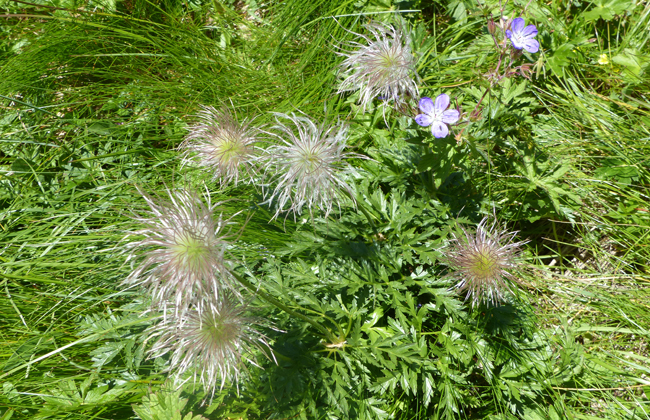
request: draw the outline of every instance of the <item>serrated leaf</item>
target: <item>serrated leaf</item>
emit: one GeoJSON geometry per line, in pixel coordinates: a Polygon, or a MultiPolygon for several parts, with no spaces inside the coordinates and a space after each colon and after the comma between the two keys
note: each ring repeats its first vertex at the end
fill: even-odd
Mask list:
{"type": "Polygon", "coordinates": [[[105,404],[118,398],[125,390],[118,388],[108,389],[108,385],[103,385],[103,386],[92,389],[88,392],[84,400],[83,404],[93,404],[97,405],[101,404],[105,404]]]}
{"type": "Polygon", "coordinates": [[[209,420],[200,415],[192,416],[192,412],[187,414],[183,418],[181,412],[186,405],[188,400],[187,398],[180,398],[181,390],[174,390],[170,387],[164,387],[157,392],[147,395],[142,398],[142,404],[132,406],[135,413],[140,419],[145,420],[209,420]]]}
{"type": "Polygon", "coordinates": [[[592,9],[582,14],[582,17],[588,22],[597,20],[601,18],[604,20],[608,21],[613,19],[615,15],[621,15],[624,11],[633,9],[634,4],[632,0],[594,0],[592,9]]]}
{"type": "Polygon", "coordinates": [[[560,76],[562,75],[562,68],[570,63],[571,59],[575,57],[575,51],[574,53],[575,45],[572,43],[566,43],[555,49],[555,50],[549,58],[548,56],[547,62],[552,71],[557,75],[560,76]]]}
{"type": "Polygon", "coordinates": [[[28,159],[20,158],[16,158],[11,165],[11,171],[18,174],[33,174],[37,167],[37,165],[32,161],[28,159]]]}
{"type": "Polygon", "coordinates": [[[92,357],[93,367],[101,367],[106,364],[110,362],[113,358],[119,354],[121,350],[125,347],[127,343],[123,342],[109,342],[90,352],[90,354],[92,357]]]}
{"type": "Polygon", "coordinates": [[[107,136],[111,134],[116,127],[112,122],[106,121],[97,121],[88,126],[88,131],[96,134],[103,135],[107,136]]]}
{"type": "Polygon", "coordinates": [[[420,157],[420,159],[417,165],[416,173],[421,173],[430,170],[439,166],[439,157],[431,152],[420,157]]]}
{"type": "MultiPolygon", "coordinates": [[[[519,96],[526,90],[527,82],[525,79],[521,83],[517,84],[513,84],[509,86],[506,90],[503,95],[503,104],[509,104],[511,100],[519,96]]],[[[510,79],[506,79],[507,81],[512,80],[510,79]]]]}
{"type": "Polygon", "coordinates": [[[612,58],[612,62],[624,67],[623,77],[629,82],[639,82],[641,74],[650,62],[650,58],[645,54],[635,49],[630,48],[626,48],[621,52],[613,57],[612,58]]]}
{"type": "Polygon", "coordinates": [[[189,413],[182,419],[185,420],[209,420],[204,417],[198,414],[194,416],[193,413],[189,413]]]}
{"type": "Polygon", "coordinates": [[[386,419],[390,417],[390,416],[386,411],[379,408],[373,405],[369,407],[375,415],[380,419],[386,419]]]}
{"type": "Polygon", "coordinates": [[[431,402],[434,392],[434,381],[432,377],[429,373],[426,373],[424,377],[423,386],[423,390],[424,400],[423,402],[425,407],[428,407],[431,402]]]}

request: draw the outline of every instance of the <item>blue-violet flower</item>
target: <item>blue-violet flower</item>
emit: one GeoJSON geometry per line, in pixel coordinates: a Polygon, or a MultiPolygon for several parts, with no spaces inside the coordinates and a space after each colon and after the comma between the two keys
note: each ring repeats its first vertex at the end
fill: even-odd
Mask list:
{"type": "Polygon", "coordinates": [[[446,94],[441,94],[436,99],[434,104],[432,99],[428,97],[423,97],[419,102],[419,107],[423,114],[420,114],[415,117],[416,122],[421,126],[426,127],[431,125],[433,135],[437,138],[444,138],[450,133],[446,124],[454,124],[459,120],[460,114],[458,110],[454,109],[447,110],[450,102],[450,97],[446,94]]]}
{"type": "Polygon", "coordinates": [[[511,41],[514,48],[519,50],[524,49],[530,53],[536,53],[539,49],[539,42],[533,38],[537,35],[538,31],[535,25],[531,25],[525,26],[525,22],[523,18],[517,18],[512,21],[511,30],[506,30],[506,35],[511,41]]]}

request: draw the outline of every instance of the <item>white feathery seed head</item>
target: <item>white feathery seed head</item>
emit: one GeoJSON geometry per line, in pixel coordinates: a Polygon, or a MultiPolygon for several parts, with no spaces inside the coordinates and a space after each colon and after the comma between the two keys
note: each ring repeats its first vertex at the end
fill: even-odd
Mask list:
{"type": "Polygon", "coordinates": [[[517,270],[521,253],[521,247],[528,241],[514,242],[515,235],[519,232],[509,232],[499,226],[496,221],[488,229],[487,224],[488,219],[486,216],[478,225],[475,231],[469,231],[462,227],[463,235],[459,236],[453,234],[454,238],[449,241],[448,249],[443,252],[446,262],[452,271],[450,276],[459,282],[454,286],[461,292],[467,291],[466,300],[471,298],[473,307],[482,303],[495,305],[504,300],[506,291],[511,292],[511,282],[518,282],[514,274],[517,270]]]}
{"type": "Polygon", "coordinates": [[[237,382],[247,364],[258,366],[254,360],[252,352],[256,349],[270,359],[275,361],[275,357],[264,335],[255,328],[262,323],[259,318],[246,315],[247,305],[241,304],[239,300],[224,294],[218,299],[206,297],[207,303],[200,313],[193,306],[180,318],[173,309],[168,309],[168,314],[160,319],[159,323],[150,328],[148,340],[157,339],[149,352],[149,358],[157,358],[169,353],[169,365],[167,369],[175,378],[187,380],[192,379],[195,385],[198,380],[203,386],[206,392],[213,396],[216,388],[222,389],[226,383],[237,382]]]}
{"type": "Polygon", "coordinates": [[[183,165],[193,162],[213,172],[213,180],[219,179],[222,187],[232,182],[236,185],[239,181],[240,171],[246,174],[248,178],[252,180],[256,173],[255,165],[256,155],[255,144],[259,139],[260,130],[250,126],[251,121],[244,120],[239,123],[234,112],[225,106],[218,110],[210,106],[203,106],[198,115],[200,122],[190,128],[189,133],[179,147],[183,152],[183,165]]]}
{"type": "MultiPolygon", "coordinates": [[[[134,214],[133,219],[144,228],[130,233],[126,236],[140,236],[141,239],[127,244],[128,259],[135,268],[123,282],[127,285],[141,285],[149,291],[154,305],[166,306],[168,302],[183,313],[195,296],[219,296],[228,290],[237,294],[225,255],[227,244],[226,240],[230,235],[225,231],[230,219],[224,219],[222,214],[215,215],[215,211],[221,203],[212,204],[206,191],[207,205],[196,192],[186,189],[167,190],[169,200],[151,196],[138,189],[150,208],[145,214],[134,214]]],[[[202,305],[198,304],[198,311],[202,311],[202,305]]]]}
{"type": "Polygon", "coordinates": [[[268,203],[275,202],[277,209],[273,220],[284,210],[297,216],[305,205],[311,213],[314,206],[319,208],[328,216],[335,204],[340,207],[340,201],[343,191],[353,198],[351,187],[343,179],[343,173],[352,169],[345,159],[353,157],[364,157],[355,153],[345,152],[348,129],[343,124],[331,125],[325,122],[318,125],[307,117],[275,113],[277,123],[270,134],[280,139],[281,143],[267,148],[265,159],[267,172],[274,173],[275,188],[265,188],[265,196],[272,189],[268,203]]]}
{"type": "Polygon", "coordinates": [[[359,103],[365,112],[366,107],[376,98],[399,104],[406,103],[409,98],[419,98],[419,92],[417,84],[419,78],[415,66],[416,62],[411,49],[411,41],[408,34],[403,28],[376,22],[372,22],[363,26],[371,33],[367,35],[353,33],[360,38],[359,42],[348,42],[345,49],[341,48],[339,55],[345,56],[345,60],[340,64],[339,75],[341,81],[338,88],[338,93],[360,90],[359,103]]]}

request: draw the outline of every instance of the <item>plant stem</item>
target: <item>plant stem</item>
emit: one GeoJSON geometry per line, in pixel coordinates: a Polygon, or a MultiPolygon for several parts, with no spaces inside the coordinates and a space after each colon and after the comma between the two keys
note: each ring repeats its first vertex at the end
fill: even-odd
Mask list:
{"type": "Polygon", "coordinates": [[[310,324],[323,333],[329,342],[334,342],[335,338],[330,330],[315,321],[309,317],[299,313],[293,310],[273,297],[257,288],[250,282],[236,273],[232,272],[230,273],[245,287],[262,298],[269,303],[275,306],[289,314],[302,320],[310,324]]]}
{"type": "Polygon", "coordinates": [[[353,197],[352,192],[344,188],[342,190],[348,195],[356,206],[364,215],[368,221],[373,230],[373,234],[378,232],[376,227],[370,214],[367,210],[362,203],[358,202],[354,196],[353,197]]]}
{"type": "Polygon", "coordinates": [[[563,267],[563,258],[562,245],[558,237],[557,231],[556,228],[555,221],[551,220],[551,223],[555,240],[558,245],[559,263],[559,267],[563,267]]]}

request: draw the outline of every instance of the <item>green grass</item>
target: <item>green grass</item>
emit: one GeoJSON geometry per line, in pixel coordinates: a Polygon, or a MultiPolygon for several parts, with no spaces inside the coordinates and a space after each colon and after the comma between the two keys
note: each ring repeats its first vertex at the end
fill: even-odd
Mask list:
{"type": "MultiPolygon", "coordinates": [[[[483,15],[499,13],[497,1],[480,8],[471,1],[284,1],[151,2],[138,0],[110,3],[57,1],[34,4],[0,2],[0,107],[0,418],[127,419],[140,418],[181,419],[189,412],[212,419],[355,418],[440,419],[650,419],[650,310],[650,190],[650,102],[648,87],[650,5],[625,1],[602,3],[530,2],[525,19],[536,23],[543,52],[523,58],[534,63],[530,80],[517,76],[491,84],[487,75],[498,63],[483,15]],[[229,200],[223,209],[246,228],[229,250],[237,272],[260,292],[246,295],[257,315],[274,326],[263,331],[272,342],[278,365],[255,353],[249,356],[264,369],[249,365],[246,379],[217,391],[212,402],[201,386],[170,387],[164,358],[147,359],[146,328],[156,321],[143,290],[119,286],[132,269],[124,251],[126,233],[139,228],[130,215],[147,209],[135,186],[164,195],[164,188],[189,184],[208,189],[213,200],[229,200]],[[264,205],[259,185],[220,188],[204,170],[180,165],[178,147],[201,106],[224,104],[268,127],[274,122],[272,112],[302,112],[316,119],[346,122],[350,127],[349,146],[373,159],[352,161],[359,174],[350,177],[358,207],[346,201],[339,216],[269,220],[276,210],[264,205]],[[394,20],[399,10],[401,18],[411,26],[422,97],[448,93],[466,114],[480,107],[480,117],[452,128],[458,139],[435,140],[413,122],[418,105],[400,111],[374,107],[365,114],[355,105],[355,95],[336,95],[339,42],[352,41],[370,19],[394,20]],[[459,223],[471,225],[493,212],[527,243],[519,291],[500,307],[474,309],[448,286],[442,248],[459,223]],[[304,320],[305,316],[331,332],[329,337],[304,320]],[[290,310],[279,310],[265,295],[290,310]],[[608,65],[597,62],[606,53],[608,65]]],[[[518,17],[526,3],[507,3],[505,15],[518,17]]]]}

